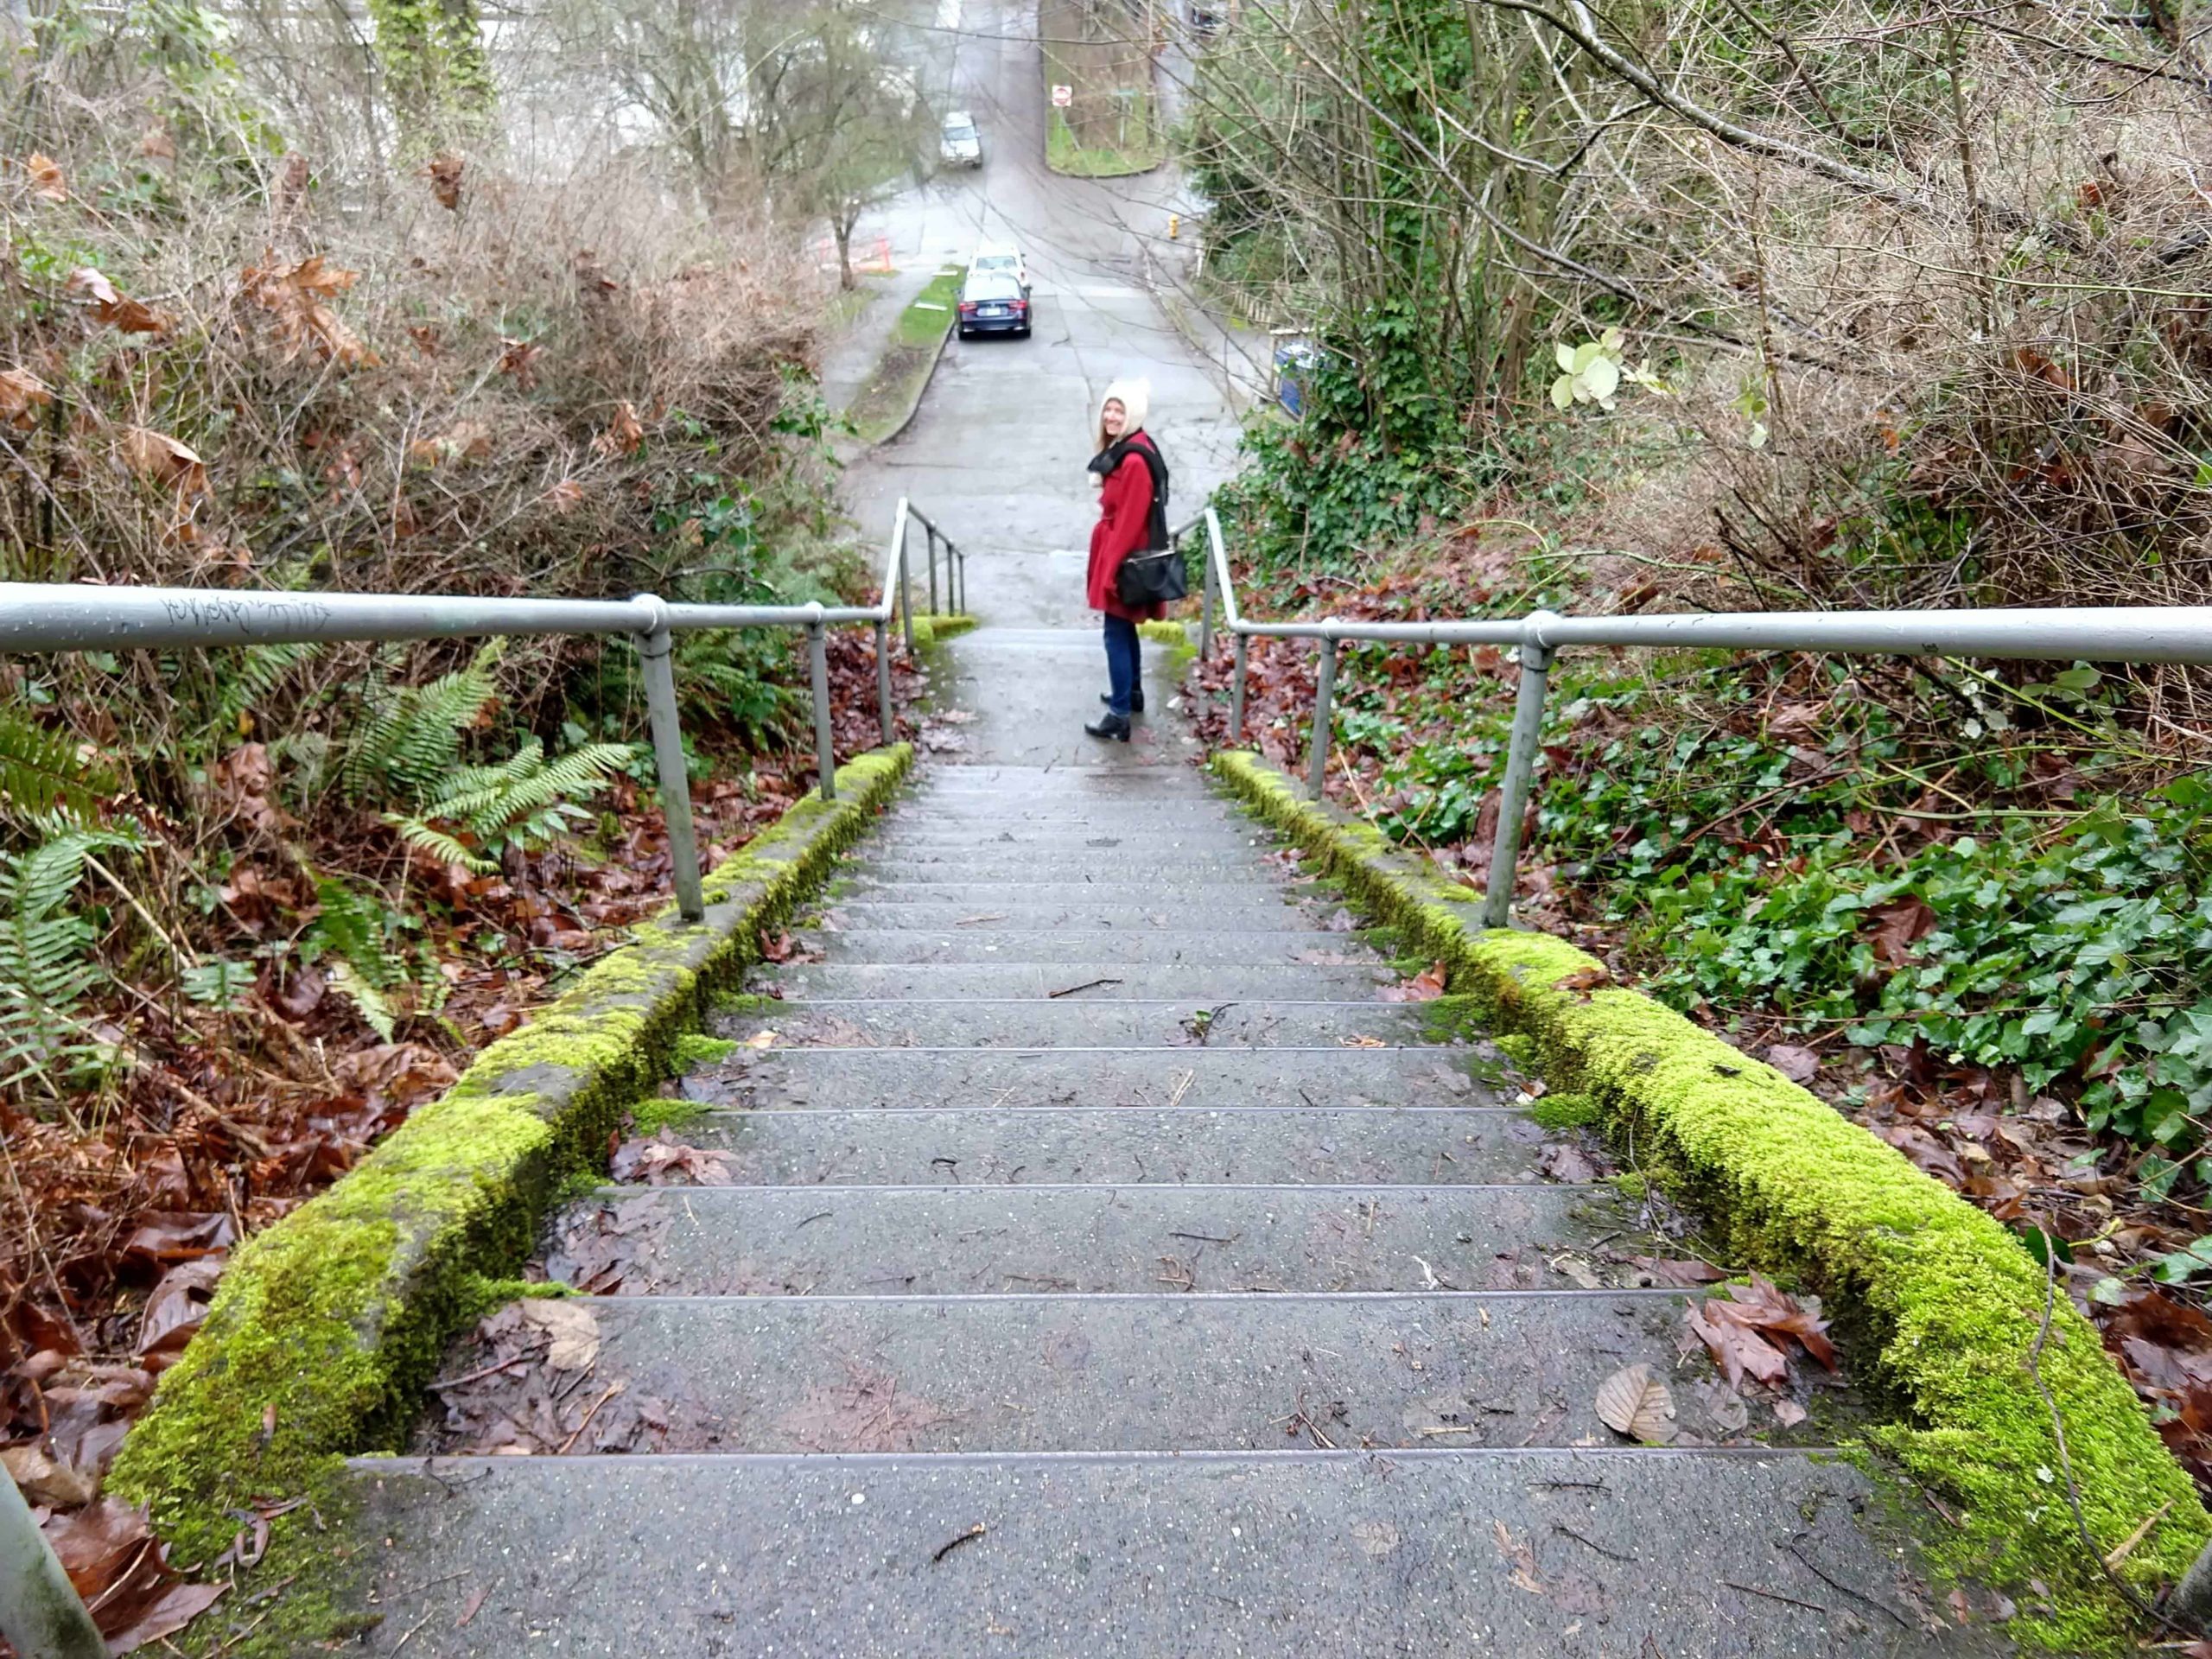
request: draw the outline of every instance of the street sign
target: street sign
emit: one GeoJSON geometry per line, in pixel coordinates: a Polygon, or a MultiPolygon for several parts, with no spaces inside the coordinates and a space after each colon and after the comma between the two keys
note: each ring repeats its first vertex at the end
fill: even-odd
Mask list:
{"type": "Polygon", "coordinates": [[[1051,86],[1051,102],[1054,108],[1066,108],[1071,106],[1072,102],[1072,86],[1057,84],[1051,86]]]}

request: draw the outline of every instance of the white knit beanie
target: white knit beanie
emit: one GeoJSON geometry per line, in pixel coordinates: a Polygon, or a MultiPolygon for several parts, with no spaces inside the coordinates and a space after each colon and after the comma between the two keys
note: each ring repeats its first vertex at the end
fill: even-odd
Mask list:
{"type": "Polygon", "coordinates": [[[1103,406],[1109,401],[1120,400],[1126,412],[1122,436],[1144,427],[1148,413],[1149,383],[1147,379],[1116,380],[1109,385],[1103,395],[1094,421],[1094,450],[1103,451],[1113,442],[1106,436],[1103,425],[1103,406]]]}

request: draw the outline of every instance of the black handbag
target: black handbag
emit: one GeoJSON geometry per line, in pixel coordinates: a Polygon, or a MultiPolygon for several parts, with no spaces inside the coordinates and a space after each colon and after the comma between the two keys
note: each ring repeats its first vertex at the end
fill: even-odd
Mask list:
{"type": "Polygon", "coordinates": [[[1187,594],[1187,581],[1185,560],[1179,548],[1160,551],[1131,554],[1123,559],[1116,574],[1116,597],[1122,605],[1132,610],[1180,600],[1187,594]]]}
{"type": "Polygon", "coordinates": [[[1169,544],[1166,517],[1170,484],[1166,463],[1147,435],[1141,448],[1124,439],[1109,447],[1090,463],[1093,471],[1109,475],[1133,448],[1142,454],[1154,487],[1148,511],[1147,550],[1126,556],[1116,573],[1116,599],[1127,608],[1137,609],[1181,600],[1187,594],[1187,574],[1182,553],[1169,544]]]}

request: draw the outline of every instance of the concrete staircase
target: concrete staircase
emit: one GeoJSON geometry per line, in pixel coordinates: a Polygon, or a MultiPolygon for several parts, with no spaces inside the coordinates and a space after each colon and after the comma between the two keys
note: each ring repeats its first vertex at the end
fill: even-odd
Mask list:
{"type": "Polygon", "coordinates": [[[385,1542],[367,1591],[377,1651],[436,1655],[1572,1655],[1870,1654],[1963,1650],[1917,1604],[1902,1545],[1866,1525],[1868,1484],[1847,1465],[1763,1444],[1701,1355],[1681,1356],[1681,1300],[1629,1258],[1681,1254],[1605,1184],[1548,1179],[1550,1135],[1527,1117],[1495,1050],[1439,1032],[1419,1005],[1381,999],[1397,976],[1187,766],[936,767],[859,851],[787,962],[760,977],[781,999],[728,1015],[721,1033],[747,1046],[684,1080],[707,1113],[671,1136],[723,1154],[734,1185],[606,1189],[564,1211],[547,1243],[551,1270],[593,1284],[599,1352],[557,1427],[608,1390],[626,1397],[620,1456],[598,1452],[619,1411],[579,1430],[568,1456],[439,1457],[360,1465],[367,1522],[385,1542]],[[1599,1382],[1638,1359],[1672,1382],[1683,1440],[1668,1449],[1627,1445],[1596,1416],[1599,1382]]]}

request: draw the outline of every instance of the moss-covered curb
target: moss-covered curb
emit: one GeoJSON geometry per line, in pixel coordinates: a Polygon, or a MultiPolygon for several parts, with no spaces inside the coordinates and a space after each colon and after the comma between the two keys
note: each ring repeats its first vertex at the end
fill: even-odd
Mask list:
{"type": "Polygon", "coordinates": [[[972,630],[978,626],[977,619],[972,615],[957,613],[943,613],[933,615],[915,614],[912,621],[913,642],[917,649],[924,649],[946,641],[972,630]]]}
{"type": "MultiPolygon", "coordinates": [[[[1722,1229],[1734,1262],[1791,1276],[1820,1289],[1873,1356],[1870,1380],[1898,1407],[1900,1420],[1870,1438],[1958,1510],[1960,1523],[1933,1541],[1936,1560],[1948,1571],[2017,1588],[2028,1611],[2014,1632],[2064,1652],[2116,1651],[2133,1644],[2133,1618],[2082,1546],[2068,1503],[2058,1445],[2027,1363],[2045,1307],[2045,1273],[2005,1229],[1800,1087],[1652,1000],[1624,988],[1569,991],[1558,982],[1603,965],[1551,936],[1480,928],[1473,894],[1399,851],[1374,827],[1304,798],[1289,779],[1249,753],[1221,753],[1212,767],[1252,811],[1300,844],[1356,897],[1448,967],[1450,989],[1473,998],[1499,1028],[1532,1038],[1554,1088],[1591,1096],[1616,1135],[1631,1135],[1644,1173],[1703,1206],[1722,1229]],[[2036,1612],[2035,1580],[2050,1588],[2048,1610],[2036,1612]]],[[[2111,1550],[2171,1503],[2120,1570],[2146,1596],[2178,1579],[2212,1534],[2212,1520],[2088,1323],[2060,1294],[2037,1367],[2057,1402],[2085,1518],[2100,1552],[2111,1550]]]]}
{"type": "Polygon", "coordinates": [[[624,1109],[662,1077],[712,991],[756,957],[760,930],[778,925],[866,828],[911,764],[905,745],[864,754],[839,769],[834,804],[811,795],[705,878],[706,922],[688,927],[668,912],[632,930],[633,944],[596,964],[528,1026],[486,1048],[441,1099],[421,1109],[332,1188],[244,1244],[221,1280],[207,1319],[122,1447],[109,1486],[118,1496],[150,1504],[156,1525],[185,1562],[212,1559],[238,1526],[232,1510],[316,1489],[342,1455],[395,1446],[451,1333],[483,1306],[485,1280],[512,1274],[527,1254],[550,1195],[574,1172],[599,1166],[624,1109]]]}

